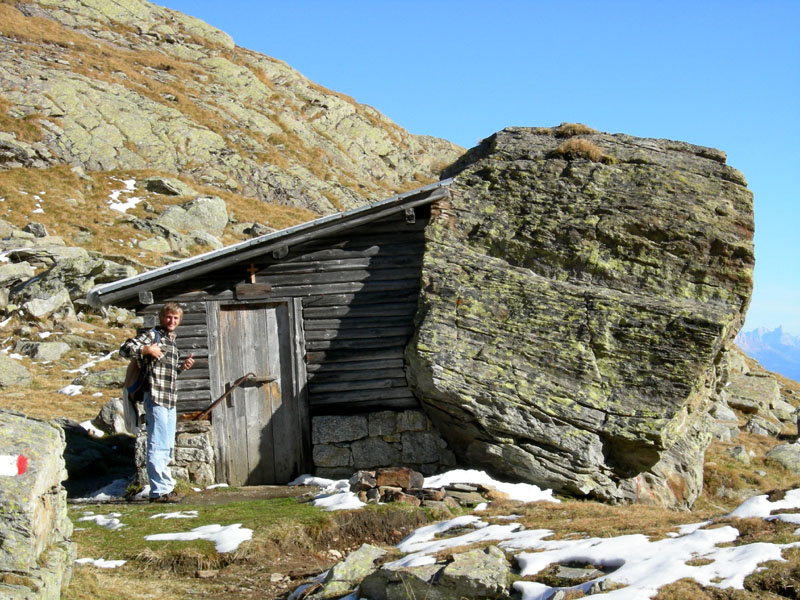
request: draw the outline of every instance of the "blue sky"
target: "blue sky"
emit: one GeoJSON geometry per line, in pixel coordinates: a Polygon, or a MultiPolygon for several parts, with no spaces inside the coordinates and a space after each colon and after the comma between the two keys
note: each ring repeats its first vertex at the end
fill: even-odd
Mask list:
{"type": "Polygon", "coordinates": [[[395,0],[391,1],[314,0],[162,0],[156,3],[200,18],[230,34],[237,44],[282,60],[317,83],[372,106],[412,133],[440,136],[467,148],[507,126],[552,126],[564,122],[581,122],[601,131],[680,140],[725,150],[729,164],[743,172],[754,195],[756,226],[755,289],[744,330],[782,325],[786,331],[800,337],[800,58],[800,0],[586,1],[494,0],[395,0]]]}

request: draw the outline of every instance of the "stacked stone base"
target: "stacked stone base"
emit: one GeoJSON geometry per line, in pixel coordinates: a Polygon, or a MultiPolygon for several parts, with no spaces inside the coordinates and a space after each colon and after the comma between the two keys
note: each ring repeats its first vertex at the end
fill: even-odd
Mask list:
{"type": "Polygon", "coordinates": [[[425,474],[430,475],[455,466],[455,457],[444,440],[424,413],[418,410],[382,411],[350,416],[320,416],[312,418],[313,463],[316,475],[329,478],[350,477],[355,471],[402,465],[425,474]]]}
{"type": "MultiPolygon", "coordinates": [[[[418,410],[382,411],[350,416],[320,416],[312,418],[312,430],[314,473],[320,477],[337,478],[350,477],[355,471],[402,465],[428,476],[455,466],[455,456],[426,415],[418,410]]],[[[174,477],[199,487],[204,487],[216,483],[215,460],[210,421],[179,421],[177,425],[175,452],[170,466],[174,477]]],[[[146,471],[146,432],[142,427],[137,434],[136,449],[137,482],[141,487],[148,483],[146,471]]]]}
{"type": "MultiPolygon", "coordinates": [[[[212,444],[211,425],[210,421],[178,421],[176,429],[176,443],[172,461],[170,465],[173,477],[178,480],[183,480],[199,487],[204,487],[215,483],[215,454],[212,444]]],[[[146,432],[143,426],[137,434],[136,449],[137,484],[143,486],[148,484],[146,469],[146,432]]]]}

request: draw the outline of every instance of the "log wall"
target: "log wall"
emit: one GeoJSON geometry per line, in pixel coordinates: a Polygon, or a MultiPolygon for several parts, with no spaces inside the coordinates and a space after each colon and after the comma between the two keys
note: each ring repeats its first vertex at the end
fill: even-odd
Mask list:
{"type": "Polygon", "coordinates": [[[357,413],[371,410],[415,408],[418,404],[408,387],[403,366],[404,347],[412,333],[420,282],[425,227],[430,216],[430,206],[416,207],[413,220],[402,212],[343,232],[319,237],[287,249],[285,253],[268,253],[239,264],[155,291],[155,303],[140,311],[154,324],[161,305],[167,301],[178,301],[184,308],[184,318],[177,332],[182,358],[192,352],[197,362],[194,368],[179,377],[179,413],[204,409],[211,402],[208,362],[209,349],[206,313],[207,301],[236,302],[235,289],[237,285],[251,282],[251,273],[255,273],[255,283],[271,285],[271,292],[259,302],[300,298],[305,347],[303,351],[306,376],[305,387],[312,415],[357,413]]]}

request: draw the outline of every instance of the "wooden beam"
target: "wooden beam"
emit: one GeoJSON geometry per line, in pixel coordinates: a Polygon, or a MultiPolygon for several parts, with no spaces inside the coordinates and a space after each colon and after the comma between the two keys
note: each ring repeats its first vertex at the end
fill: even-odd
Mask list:
{"type": "Polygon", "coordinates": [[[373,368],[362,370],[317,371],[308,373],[308,381],[311,389],[317,392],[322,391],[316,386],[323,384],[374,380],[377,379],[393,379],[406,381],[403,366],[399,368],[393,368],[379,369],[373,368]]]}
{"type": "Polygon", "coordinates": [[[327,330],[338,331],[353,329],[368,329],[378,327],[411,327],[412,323],[412,315],[408,313],[397,316],[369,315],[371,316],[349,316],[345,318],[337,319],[319,319],[305,318],[304,327],[306,332],[327,330]]]}
{"type": "Polygon", "coordinates": [[[177,388],[179,392],[193,390],[202,390],[207,391],[210,395],[209,383],[207,379],[181,379],[183,378],[177,380],[177,388]]]}
{"type": "Polygon", "coordinates": [[[349,307],[354,310],[368,305],[379,304],[392,304],[412,300],[415,304],[419,293],[419,282],[414,283],[416,284],[404,289],[388,290],[361,290],[359,294],[351,293],[337,293],[313,295],[302,299],[305,315],[309,308],[320,307],[349,307]]]}
{"type": "Polygon", "coordinates": [[[392,388],[367,390],[343,391],[334,393],[316,394],[309,393],[309,402],[312,407],[326,405],[344,405],[364,401],[378,401],[402,398],[409,399],[411,398],[416,399],[407,387],[396,387],[392,388]]]}
{"type": "Polygon", "coordinates": [[[398,280],[354,282],[348,282],[324,284],[273,286],[273,294],[292,297],[315,295],[365,293],[380,291],[419,290],[419,279],[400,279],[398,280]]]}
{"type": "Polygon", "coordinates": [[[314,307],[305,308],[303,312],[306,328],[315,328],[314,323],[319,320],[324,322],[339,319],[352,321],[375,317],[388,318],[411,319],[416,312],[416,297],[413,302],[387,304],[345,305],[314,307]]]}
{"type": "Polygon", "coordinates": [[[313,342],[325,340],[362,340],[383,339],[390,337],[409,337],[413,331],[413,325],[408,323],[395,327],[383,327],[378,323],[372,322],[373,327],[314,330],[306,329],[306,342],[313,342]]]}
{"type": "Polygon", "coordinates": [[[235,297],[238,299],[256,299],[269,297],[273,287],[269,284],[263,283],[243,283],[235,286],[235,297]]]}
{"type": "Polygon", "coordinates": [[[376,410],[397,410],[420,409],[419,401],[415,397],[411,396],[402,398],[391,398],[359,400],[354,401],[344,404],[337,404],[333,403],[314,405],[311,406],[311,415],[316,416],[336,414],[343,414],[347,415],[376,410]]]}
{"type": "Polygon", "coordinates": [[[306,348],[307,352],[311,352],[321,350],[338,350],[349,349],[372,348],[398,347],[403,348],[408,340],[408,336],[400,337],[376,338],[372,339],[334,340],[306,341],[306,348]]]}
{"type": "Polygon", "coordinates": [[[313,363],[317,364],[322,363],[359,362],[373,360],[385,360],[398,359],[403,360],[404,356],[404,349],[401,345],[396,347],[368,349],[350,349],[326,350],[307,352],[306,357],[306,361],[309,366],[313,363]]]}
{"type": "Polygon", "coordinates": [[[348,392],[360,390],[381,390],[391,388],[407,388],[407,382],[404,376],[400,378],[389,378],[364,380],[346,381],[326,383],[309,382],[308,390],[311,398],[321,394],[336,392],[348,392]]]}
{"type": "Polygon", "coordinates": [[[422,270],[418,267],[391,267],[386,269],[376,268],[369,268],[353,270],[319,271],[313,271],[297,273],[259,275],[259,280],[268,282],[274,288],[290,286],[315,285],[327,285],[333,283],[344,283],[368,281],[374,282],[379,281],[397,281],[408,280],[418,282],[422,270]]]}
{"type": "Polygon", "coordinates": [[[346,376],[346,372],[353,371],[360,372],[373,370],[377,372],[383,370],[399,370],[404,372],[404,362],[403,358],[393,358],[378,360],[372,360],[372,355],[364,355],[364,360],[356,360],[340,362],[334,362],[310,363],[305,367],[310,378],[311,374],[319,375],[334,374],[346,376]]]}

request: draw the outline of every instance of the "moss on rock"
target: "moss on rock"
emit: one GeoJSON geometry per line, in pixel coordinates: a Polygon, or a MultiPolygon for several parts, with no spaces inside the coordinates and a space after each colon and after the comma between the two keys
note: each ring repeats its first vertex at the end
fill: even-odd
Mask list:
{"type": "Polygon", "coordinates": [[[439,207],[427,230],[419,329],[408,352],[415,389],[451,446],[462,459],[481,464],[493,472],[572,493],[616,501],[644,501],[683,506],[691,504],[701,488],[699,463],[708,440],[706,417],[718,356],[740,327],[752,288],[753,250],[752,198],[740,173],[725,165],[723,153],[683,143],[588,132],[575,134],[613,161],[554,151],[564,142],[553,133],[514,127],[493,135],[460,159],[445,175],[455,176],[448,205],[439,207]]]}

